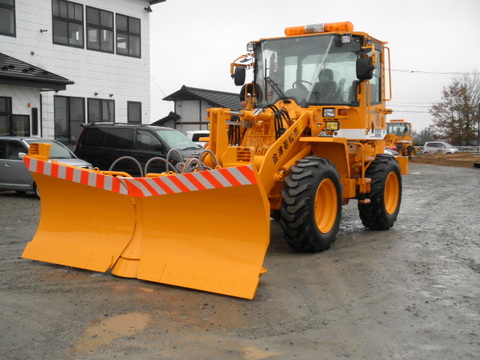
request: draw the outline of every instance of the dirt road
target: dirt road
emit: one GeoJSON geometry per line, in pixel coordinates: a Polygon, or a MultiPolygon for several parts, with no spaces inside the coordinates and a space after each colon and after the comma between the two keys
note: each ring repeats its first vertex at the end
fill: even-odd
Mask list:
{"type": "Polygon", "coordinates": [[[8,360],[67,359],[76,360],[149,359],[240,359],[244,360],[271,359],[329,360],[334,359],[430,359],[441,360],[478,359],[480,344],[480,169],[414,164],[410,168],[410,175],[405,176],[402,209],[395,227],[391,231],[379,232],[365,230],[358,217],[355,201],[345,206],[340,235],[331,250],[318,254],[295,254],[284,244],[278,224],[272,220],[271,244],[265,262],[269,272],[263,276],[255,299],[250,301],[135,280],[21,259],[20,254],[35,232],[40,202],[32,196],[19,196],[13,193],[0,192],[0,358],[8,360]]]}

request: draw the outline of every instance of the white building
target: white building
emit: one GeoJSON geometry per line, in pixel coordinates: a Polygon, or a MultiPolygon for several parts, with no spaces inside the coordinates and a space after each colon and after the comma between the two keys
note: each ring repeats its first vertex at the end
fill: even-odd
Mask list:
{"type": "Polygon", "coordinates": [[[152,10],[150,6],[160,3],[166,0],[78,0],[74,1],[60,0],[0,0],[0,56],[0,92],[0,134],[7,133],[55,138],[68,143],[74,143],[79,135],[81,123],[99,121],[150,123],[150,51],[149,14],[152,10]]]}

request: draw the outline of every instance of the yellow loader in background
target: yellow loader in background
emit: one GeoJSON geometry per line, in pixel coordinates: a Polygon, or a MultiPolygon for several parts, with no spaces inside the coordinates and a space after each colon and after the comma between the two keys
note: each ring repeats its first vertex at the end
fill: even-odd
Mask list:
{"type": "Polygon", "coordinates": [[[394,150],[398,152],[400,156],[406,156],[410,157],[415,156],[416,152],[418,149],[413,146],[412,131],[412,124],[402,119],[396,120],[390,120],[387,124],[387,134],[384,139],[385,141],[385,146],[394,150]]]}
{"type": "Polygon", "coordinates": [[[112,270],[113,274],[246,298],[254,298],[269,240],[270,216],[280,220],[288,244],[298,252],[316,252],[328,249],[335,240],[341,221],[342,205],[357,199],[360,218],[367,229],[386,230],[394,225],[400,209],[402,185],[401,175],[408,172],[408,159],[384,155],[385,115],[392,112],[385,107],[390,93],[390,75],[385,66],[389,61],[389,51],[384,43],[363,32],[355,32],[350,22],[286,28],[286,36],[259,40],[248,44],[248,53],[231,63],[231,72],[236,84],[242,86],[241,95],[245,108],[238,112],[222,108],[209,109],[210,132],[209,145],[200,158],[187,160],[169,172],[134,178],[124,173],[96,170],[84,170],[46,162],[45,149],[33,147],[25,161],[41,191],[42,211],[38,231],[23,253],[22,257],[98,271],[112,270]],[[253,70],[252,80],[245,85],[246,70],[253,70]]]}

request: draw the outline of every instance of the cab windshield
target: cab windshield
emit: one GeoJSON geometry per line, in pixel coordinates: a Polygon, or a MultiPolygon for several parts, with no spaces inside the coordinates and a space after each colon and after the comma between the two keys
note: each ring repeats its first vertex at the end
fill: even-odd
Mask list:
{"type": "Polygon", "coordinates": [[[387,126],[387,134],[393,134],[399,136],[411,135],[410,126],[410,124],[406,123],[388,123],[387,126]]]}
{"type": "Polygon", "coordinates": [[[257,105],[262,106],[274,103],[280,99],[285,98],[293,99],[302,106],[315,105],[351,105],[356,99],[356,87],[358,83],[356,76],[356,62],[361,46],[361,38],[357,36],[352,36],[350,43],[342,43],[341,35],[336,34],[314,36],[292,37],[278,39],[264,40],[259,43],[256,48],[256,59],[255,80],[257,91],[257,105]]]}

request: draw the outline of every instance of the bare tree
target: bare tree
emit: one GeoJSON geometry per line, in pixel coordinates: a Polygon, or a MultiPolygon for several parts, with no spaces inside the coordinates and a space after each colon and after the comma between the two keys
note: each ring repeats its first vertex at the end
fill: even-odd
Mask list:
{"type": "Polygon", "coordinates": [[[432,130],[438,138],[444,139],[455,145],[461,146],[463,145],[468,146],[478,142],[480,114],[480,76],[476,71],[472,73],[467,73],[457,77],[452,78],[450,85],[444,87],[441,100],[433,104],[429,110],[433,118],[432,130]]]}

